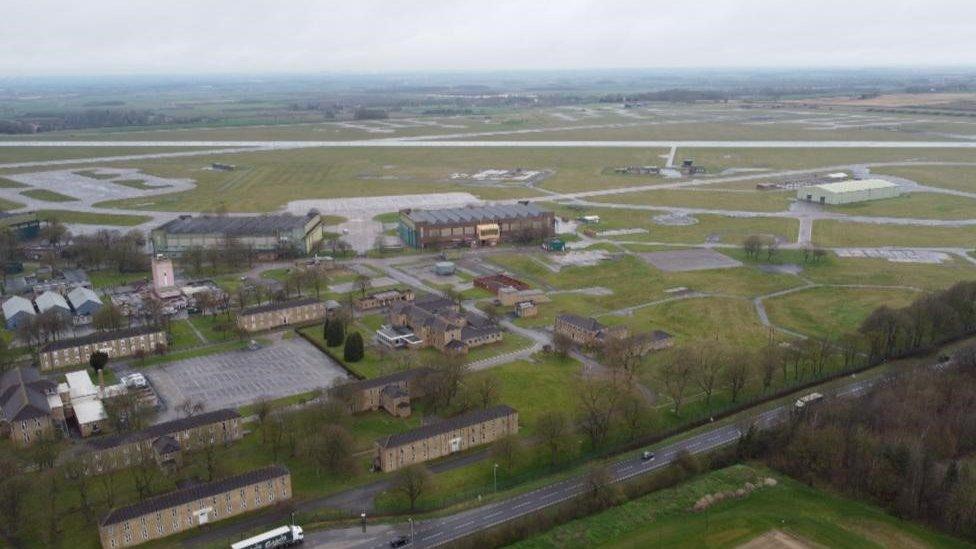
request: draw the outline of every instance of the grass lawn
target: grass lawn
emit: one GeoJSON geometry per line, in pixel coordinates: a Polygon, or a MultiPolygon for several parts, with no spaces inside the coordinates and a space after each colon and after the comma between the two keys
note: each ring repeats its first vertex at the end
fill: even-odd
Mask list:
{"type": "MultiPolygon", "coordinates": [[[[611,240],[701,244],[707,241],[725,243],[739,244],[749,235],[772,235],[789,242],[795,241],[799,226],[797,219],[766,217],[739,218],[708,214],[696,214],[692,216],[699,221],[693,225],[677,226],[660,225],[652,219],[665,212],[588,207],[581,210],[573,209],[563,205],[555,205],[557,215],[564,217],[575,218],[581,215],[600,215],[600,224],[591,226],[595,231],[642,228],[646,233],[606,237],[611,240]]],[[[554,205],[546,204],[548,208],[554,205]]]]}
{"type": "MultiPolygon", "coordinates": [[[[673,488],[659,491],[592,516],[573,521],[510,546],[519,549],[606,547],[737,547],[773,530],[783,531],[806,542],[828,547],[967,547],[971,545],[887,514],[879,508],[812,488],[760,466],[738,465],[704,474],[673,488]],[[779,484],[761,488],[740,499],[728,499],[698,514],[688,509],[705,494],[732,491],[759,477],[775,477],[779,484]]],[[[768,544],[761,547],[783,547],[787,545],[768,544]]]]}
{"type": "Polygon", "coordinates": [[[31,189],[20,192],[21,195],[39,200],[50,202],[67,202],[76,201],[79,199],[46,189],[31,189]]]}
{"type": "Polygon", "coordinates": [[[667,331],[673,335],[677,343],[707,340],[714,340],[743,348],[757,348],[766,342],[770,332],[760,322],[751,301],[746,299],[723,297],[702,297],[668,302],[643,308],[626,317],[608,316],[599,318],[603,323],[614,325],[625,324],[634,332],[644,332],[656,329],[667,331]]]}
{"type": "Polygon", "coordinates": [[[536,420],[544,412],[556,410],[574,410],[573,381],[581,366],[579,362],[571,358],[561,359],[557,357],[540,354],[535,355],[532,361],[518,361],[484,370],[471,374],[471,380],[490,375],[496,377],[500,384],[499,401],[515,408],[519,413],[520,433],[532,436],[535,432],[536,420]]]}
{"type": "Polygon", "coordinates": [[[123,273],[115,271],[104,270],[100,271],[88,271],[87,273],[92,284],[95,289],[107,288],[111,288],[125,285],[135,281],[145,280],[152,276],[147,272],[123,273]]]}
{"type": "Polygon", "coordinates": [[[976,218],[976,199],[945,194],[914,192],[893,198],[829,207],[827,210],[850,215],[858,215],[882,217],[901,217],[931,219],[969,219],[976,218]]]}
{"type": "Polygon", "coordinates": [[[101,173],[96,170],[78,170],[73,172],[75,174],[90,178],[102,180],[106,180],[111,179],[118,175],[114,173],[101,173]]]}
{"type": "Polygon", "coordinates": [[[373,220],[382,223],[394,223],[398,221],[399,217],[399,212],[388,212],[373,216],[373,220]]]}
{"type": "Polygon", "coordinates": [[[840,247],[851,246],[896,246],[919,247],[972,247],[976,241],[976,226],[946,227],[913,226],[903,225],[886,225],[828,220],[816,220],[813,229],[813,241],[822,246],[840,247]]]}
{"type": "Polygon", "coordinates": [[[592,197],[591,201],[610,203],[686,207],[693,208],[772,212],[787,210],[795,194],[791,192],[769,191],[733,191],[708,188],[697,190],[683,190],[665,189],[592,197]]]}
{"type": "Polygon", "coordinates": [[[192,150],[202,150],[197,147],[32,147],[4,147],[0,140],[0,163],[12,163],[57,160],[65,160],[129,155],[177,152],[192,150]]]}
{"type": "Polygon", "coordinates": [[[900,289],[830,288],[812,288],[766,300],[764,304],[772,323],[811,336],[836,336],[855,331],[861,323],[873,310],[882,305],[898,308],[909,304],[922,294],[913,291],[900,289]]]}
{"type": "Polygon", "coordinates": [[[919,160],[972,161],[972,151],[955,149],[896,149],[872,148],[868,149],[846,148],[709,148],[705,149],[679,148],[675,159],[694,159],[695,164],[705,167],[709,173],[716,173],[729,168],[764,168],[773,170],[796,169],[807,169],[872,162],[889,162],[919,160]]]}
{"type": "Polygon", "coordinates": [[[871,170],[875,173],[894,175],[912,180],[924,185],[968,192],[976,192],[976,166],[902,166],[898,167],[884,167],[871,170]]]}
{"type": "Polygon", "coordinates": [[[198,346],[206,343],[205,341],[201,341],[192,328],[189,320],[175,320],[170,322],[170,344],[173,349],[178,351],[185,348],[198,346]]]}
{"type": "Polygon", "coordinates": [[[39,218],[46,220],[55,219],[62,223],[77,224],[102,225],[108,225],[124,227],[129,227],[139,225],[151,221],[152,217],[139,215],[123,214],[101,213],[65,210],[46,209],[37,211],[39,218]]]}
{"type": "Polygon", "coordinates": [[[233,330],[221,329],[234,325],[234,320],[232,316],[229,320],[226,315],[222,314],[216,315],[193,315],[189,317],[188,321],[211,343],[233,339],[236,335],[233,330]]]}
{"type": "Polygon", "coordinates": [[[140,190],[150,190],[159,188],[158,186],[154,186],[148,185],[142,180],[138,179],[125,179],[123,180],[116,180],[111,182],[114,184],[121,185],[140,190]]]}
{"type": "Polygon", "coordinates": [[[4,177],[0,177],[0,188],[23,188],[28,186],[23,184],[4,177]]]}

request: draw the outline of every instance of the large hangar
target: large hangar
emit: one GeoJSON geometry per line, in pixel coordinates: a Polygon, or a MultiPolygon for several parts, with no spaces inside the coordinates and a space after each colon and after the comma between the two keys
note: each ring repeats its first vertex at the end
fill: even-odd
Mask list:
{"type": "Polygon", "coordinates": [[[866,179],[864,180],[853,180],[834,183],[829,183],[804,187],[798,190],[796,197],[800,200],[829,205],[837,205],[889,198],[900,196],[901,188],[896,184],[880,179],[866,179]]]}

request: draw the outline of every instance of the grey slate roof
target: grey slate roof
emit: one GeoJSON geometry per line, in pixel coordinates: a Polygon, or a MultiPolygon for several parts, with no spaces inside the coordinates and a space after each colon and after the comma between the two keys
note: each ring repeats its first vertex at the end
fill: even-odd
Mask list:
{"type": "Polygon", "coordinates": [[[5,318],[10,319],[20,313],[32,315],[36,314],[34,307],[30,300],[19,296],[14,296],[3,303],[2,307],[3,313],[5,318]]]}
{"type": "Polygon", "coordinates": [[[207,412],[185,418],[178,419],[153,425],[142,430],[128,433],[121,433],[90,439],[87,443],[88,447],[95,450],[104,450],[122,445],[165,436],[209,424],[240,417],[239,413],[232,409],[219,409],[211,412],[207,412]]]}
{"type": "Polygon", "coordinates": [[[404,381],[408,381],[431,372],[430,368],[421,367],[423,368],[417,368],[405,370],[388,375],[360,381],[343,386],[345,387],[360,390],[364,390],[387,385],[404,381]]]}
{"type": "Polygon", "coordinates": [[[538,217],[548,212],[532,204],[505,204],[501,205],[495,205],[429,210],[412,210],[403,214],[418,223],[427,223],[435,225],[453,225],[463,223],[471,223],[500,220],[538,217]]]}
{"type": "Polygon", "coordinates": [[[0,408],[2,408],[4,419],[12,422],[26,420],[50,415],[51,411],[47,399],[46,392],[55,389],[56,385],[51,381],[41,378],[37,370],[33,368],[15,368],[0,376],[0,408]]]}
{"type": "Polygon", "coordinates": [[[559,314],[557,319],[578,327],[584,330],[597,332],[605,327],[602,324],[593,318],[572,314],[559,314]]]}
{"type": "Polygon", "coordinates": [[[318,303],[318,299],[311,298],[306,298],[276,303],[270,303],[246,308],[242,310],[240,314],[243,316],[271,311],[282,310],[318,303]]]}
{"type": "Polygon", "coordinates": [[[170,234],[217,234],[233,236],[270,236],[295,230],[303,230],[308,218],[285,214],[268,215],[241,217],[206,216],[179,218],[168,222],[155,229],[170,234]]]}
{"type": "Polygon", "coordinates": [[[34,299],[38,310],[42,313],[55,308],[64,310],[70,313],[70,307],[62,295],[56,292],[49,290],[34,299]]]}
{"type": "Polygon", "coordinates": [[[181,450],[180,444],[171,436],[165,435],[156,439],[152,444],[153,449],[160,455],[176,452],[181,450]]]}
{"type": "Polygon", "coordinates": [[[47,344],[40,348],[40,352],[45,352],[75,347],[78,346],[102,342],[142,335],[146,335],[162,331],[161,328],[150,326],[138,326],[121,330],[110,332],[96,332],[80,337],[55,341],[47,344]]]}
{"type": "Polygon", "coordinates": [[[77,287],[68,292],[68,300],[72,306],[76,311],[86,303],[91,303],[101,305],[102,301],[96,293],[90,289],[82,287],[77,287]]]}
{"type": "Polygon", "coordinates": [[[400,446],[466,427],[478,424],[490,420],[508,416],[517,412],[514,408],[503,404],[480,410],[473,411],[438,422],[420,427],[406,432],[394,434],[377,440],[377,444],[382,448],[391,448],[400,446]]]}
{"type": "Polygon", "coordinates": [[[273,465],[260,469],[254,470],[238,475],[212,482],[172,492],[131,505],[114,509],[103,518],[100,524],[102,526],[117,524],[152,513],[217,495],[246,486],[265,481],[271,480],[289,474],[289,470],[281,465],[273,465]]]}

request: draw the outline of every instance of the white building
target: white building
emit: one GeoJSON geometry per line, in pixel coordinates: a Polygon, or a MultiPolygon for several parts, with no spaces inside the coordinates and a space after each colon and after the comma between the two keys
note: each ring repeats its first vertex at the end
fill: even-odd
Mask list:
{"type": "Polygon", "coordinates": [[[854,180],[816,185],[801,188],[797,192],[797,199],[805,201],[830,205],[839,205],[901,196],[901,188],[896,184],[881,179],[867,179],[865,180],[854,180]]]}

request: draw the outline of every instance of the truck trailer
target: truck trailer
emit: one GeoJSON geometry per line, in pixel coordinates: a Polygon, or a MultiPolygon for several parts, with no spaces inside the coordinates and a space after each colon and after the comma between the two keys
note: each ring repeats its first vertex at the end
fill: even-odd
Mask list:
{"type": "Polygon", "coordinates": [[[238,542],[231,545],[231,549],[268,549],[293,545],[302,543],[304,538],[303,529],[299,526],[289,525],[280,527],[258,535],[238,542]]]}

